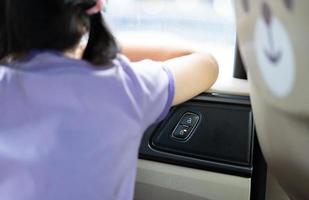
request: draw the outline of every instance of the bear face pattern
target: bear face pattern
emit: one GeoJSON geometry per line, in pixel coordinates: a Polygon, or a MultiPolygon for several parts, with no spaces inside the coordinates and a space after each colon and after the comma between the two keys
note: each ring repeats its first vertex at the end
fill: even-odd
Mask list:
{"type": "Polygon", "coordinates": [[[280,184],[292,199],[308,199],[309,195],[309,161],[308,157],[309,147],[309,75],[309,25],[309,14],[308,10],[309,6],[309,1],[283,0],[235,0],[235,6],[236,10],[238,39],[242,59],[247,70],[250,86],[250,92],[252,103],[254,116],[259,140],[270,171],[274,173],[280,184]]]}

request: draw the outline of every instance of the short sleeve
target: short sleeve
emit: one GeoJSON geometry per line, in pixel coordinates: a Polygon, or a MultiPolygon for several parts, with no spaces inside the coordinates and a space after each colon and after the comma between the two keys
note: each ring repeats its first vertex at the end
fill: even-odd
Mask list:
{"type": "Polygon", "coordinates": [[[134,84],[133,89],[137,99],[136,100],[141,110],[143,116],[143,120],[148,126],[152,123],[160,121],[165,118],[172,105],[174,97],[175,91],[175,83],[173,75],[169,68],[161,62],[157,62],[150,60],[145,60],[138,62],[130,62],[125,56],[121,56],[120,60],[123,68],[129,77],[133,80],[134,84]]]}

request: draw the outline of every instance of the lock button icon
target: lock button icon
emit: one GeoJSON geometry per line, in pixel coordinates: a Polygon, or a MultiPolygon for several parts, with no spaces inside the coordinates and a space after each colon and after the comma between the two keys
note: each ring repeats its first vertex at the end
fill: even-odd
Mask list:
{"type": "Polygon", "coordinates": [[[180,122],[181,125],[185,125],[190,127],[194,127],[198,122],[200,117],[196,114],[192,113],[185,113],[181,119],[180,122]]]}

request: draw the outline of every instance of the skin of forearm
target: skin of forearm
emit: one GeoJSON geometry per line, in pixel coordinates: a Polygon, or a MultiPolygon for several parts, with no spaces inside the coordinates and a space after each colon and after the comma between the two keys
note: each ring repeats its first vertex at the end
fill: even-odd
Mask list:
{"type": "Polygon", "coordinates": [[[146,45],[134,45],[130,44],[132,45],[123,45],[122,48],[122,53],[128,57],[132,62],[134,62],[146,59],[150,59],[156,61],[164,61],[178,57],[192,54],[193,52],[187,49],[166,46],[146,45]]]}

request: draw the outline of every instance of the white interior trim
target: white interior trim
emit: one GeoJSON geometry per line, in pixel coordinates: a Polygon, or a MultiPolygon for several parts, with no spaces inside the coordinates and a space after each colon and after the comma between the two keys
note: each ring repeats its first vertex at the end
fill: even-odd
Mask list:
{"type": "Polygon", "coordinates": [[[162,200],[167,199],[172,200],[174,199],[181,200],[250,200],[250,188],[251,180],[252,179],[206,171],[183,167],[156,162],[143,160],[138,160],[138,168],[135,193],[135,200],[162,200]]]}

